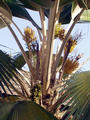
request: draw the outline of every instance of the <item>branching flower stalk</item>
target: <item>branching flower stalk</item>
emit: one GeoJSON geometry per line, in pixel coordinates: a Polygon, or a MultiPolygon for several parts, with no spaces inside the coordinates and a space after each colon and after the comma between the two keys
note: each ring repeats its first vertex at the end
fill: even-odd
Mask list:
{"type": "Polygon", "coordinates": [[[58,68],[60,58],[61,58],[62,53],[65,45],[74,27],[77,22],[80,18],[80,17],[84,10],[83,8],[80,8],[80,13],[76,16],[74,16],[76,17],[72,19],[69,26],[67,31],[66,34],[65,39],[64,39],[60,49],[58,55],[56,59],[56,61],[53,68],[52,77],[52,79],[56,71],[57,66],[58,68]]]}
{"type": "Polygon", "coordinates": [[[59,79],[61,81],[63,76],[65,64],[67,61],[67,60],[69,53],[71,53],[76,45],[77,45],[77,41],[76,40],[72,40],[72,37],[70,37],[67,42],[64,48],[64,56],[62,66],[60,70],[60,74],[59,79]]]}

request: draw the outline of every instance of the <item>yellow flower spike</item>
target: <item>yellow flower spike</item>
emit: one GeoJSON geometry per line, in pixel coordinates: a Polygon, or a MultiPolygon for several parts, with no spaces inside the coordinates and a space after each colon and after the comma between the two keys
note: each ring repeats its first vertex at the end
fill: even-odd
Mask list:
{"type": "Polygon", "coordinates": [[[55,31],[55,36],[58,36],[59,32],[61,29],[61,24],[56,24],[55,31]]]}
{"type": "Polygon", "coordinates": [[[65,37],[64,33],[65,35],[65,30],[61,27],[61,23],[57,24],[56,23],[55,32],[55,37],[57,37],[61,40],[63,40],[65,37]]]}
{"type": "Polygon", "coordinates": [[[72,40],[72,44],[70,49],[70,53],[73,51],[77,44],[77,41],[76,40],[72,40]]]}
{"type": "Polygon", "coordinates": [[[28,27],[24,29],[24,33],[27,34],[31,34],[31,29],[28,27]]]}
{"type": "Polygon", "coordinates": [[[31,28],[28,27],[24,29],[25,39],[26,42],[28,43],[36,40],[35,33],[31,28]]]}

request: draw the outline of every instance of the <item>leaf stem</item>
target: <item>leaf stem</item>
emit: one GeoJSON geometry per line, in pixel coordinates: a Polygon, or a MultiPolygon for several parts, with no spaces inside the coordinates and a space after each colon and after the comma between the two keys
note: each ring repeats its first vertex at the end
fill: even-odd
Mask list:
{"type": "Polygon", "coordinates": [[[47,89],[48,90],[50,83],[51,72],[52,60],[53,53],[54,39],[55,26],[57,18],[56,20],[57,16],[56,16],[58,11],[59,5],[60,0],[54,0],[56,1],[52,2],[52,5],[50,9],[50,13],[49,17],[48,28],[47,43],[46,53],[46,57],[45,66],[43,80],[43,91],[44,89],[43,94],[46,94],[47,89]]]}

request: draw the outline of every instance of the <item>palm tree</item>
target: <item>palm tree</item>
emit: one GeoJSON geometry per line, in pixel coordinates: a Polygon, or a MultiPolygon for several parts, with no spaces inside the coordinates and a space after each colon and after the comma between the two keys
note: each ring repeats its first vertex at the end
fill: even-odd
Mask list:
{"type": "MultiPolygon", "coordinates": [[[[20,1],[14,0],[10,0],[12,1],[4,0],[6,1],[1,1],[1,8],[0,12],[1,12],[0,16],[4,23],[5,26],[6,24],[14,37],[19,47],[20,48],[24,59],[23,64],[26,62],[29,68],[30,76],[31,74],[31,79],[29,82],[31,86],[30,85],[31,92],[31,96],[29,99],[29,95],[27,90],[26,92],[24,89],[24,85],[20,84],[20,81],[18,81],[23,90],[21,94],[18,95],[25,100],[28,99],[30,100],[31,99],[35,102],[39,104],[52,113],[55,113],[56,117],[60,104],[65,101],[62,99],[66,98],[71,100],[72,97],[67,98],[69,94],[67,91],[67,86],[70,86],[67,84],[65,85],[66,89],[63,90],[63,94],[58,94],[58,90],[54,89],[67,77],[63,77],[64,75],[67,76],[67,71],[65,70],[66,66],[65,68],[66,63],[73,63],[76,68],[78,67],[78,62],[79,57],[76,57],[75,61],[68,59],[68,56],[71,50],[72,47],[76,45],[76,41],[72,40],[72,38],[70,34],[75,25],[86,8],[89,8],[89,0],[87,0],[88,4],[84,3],[83,0],[82,1],[76,0],[78,1],[70,0],[69,2],[66,0],[61,1],[59,0],[52,1],[50,0],[44,2],[44,0],[36,1],[38,0],[18,0],[20,1]],[[15,16],[21,17],[27,19],[32,20],[28,13],[26,12],[25,8],[28,8],[34,10],[39,11],[42,26],[42,30],[40,32],[38,29],[39,36],[42,43],[41,49],[39,49],[39,45],[35,38],[34,33],[31,29],[27,28],[24,33],[23,35],[17,26],[16,26],[19,31],[21,34],[27,45],[28,51],[28,55],[27,55],[22,46],[18,38],[10,25],[11,22],[12,24],[12,14],[15,16]],[[61,16],[60,12],[61,12],[64,6],[64,11],[66,7],[66,5],[71,6],[71,5],[72,3],[72,9],[73,13],[72,14],[72,18],[68,30],[66,31],[60,28],[61,26],[57,24],[56,26],[56,21],[58,20],[59,14],[61,18],[61,16]],[[59,39],[63,40],[62,44],[59,50],[56,55],[53,55],[53,50],[54,40],[55,36],[60,38],[59,39]],[[49,10],[50,11],[49,15],[48,26],[48,30],[46,30],[45,21],[45,17],[44,13],[46,14],[45,10],[49,10]],[[55,27],[59,28],[58,34],[57,36],[55,34],[55,27]],[[59,73],[59,78],[58,80],[56,79],[57,69],[59,73]],[[63,51],[64,49],[64,55],[63,57],[61,56],[63,51]],[[24,11],[20,13],[20,9],[24,11]],[[63,32],[63,38],[61,38],[61,36],[63,32]],[[16,12],[16,10],[19,10],[19,11],[16,12]],[[6,9],[7,6],[7,11],[6,9]],[[41,90],[40,88],[41,85],[41,90]],[[62,97],[60,96],[63,95],[62,97]],[[24,91],[24,95],[23,94],[24,91]]],[[[12,108],[12,113],[8,115],[12,116],[11,117],[12,120],[13,119],[12,115],[15,111],[18,108],[14,108],[18,105],[22,103],[23,104],[23,102],[19,103],[15,101],[12,108]]],[[[73,112],[68,115],[74,114],[75,110],[79,108],[75,107],[73,112]]],[[[72,100],[71,102],[70,107],[70,109],[73,105],[72,100]]],[[[37,27],[36,23],[34,21],[33,24],[37,27]]],[[[23,107],[22,106],[24,105],[20,106],[20,110],[23,107]]],[[[73,70],[68,74],[70,74],[71,75],[73,70]]],[[[69,90],[74,90],[73,87],[69,90]]],[[[4,91],[4,88],[2,84],[2,88],[4,91]]],[[[8,85],[7,87],[10,92],[8,85]]],[[[6,85],[8,84],[2,83],[6,85]]],[[[78,112],[82,112],[81,110],[78,112]]],[[[71,7],[70,6],[70,11],[71,9],[71,7]]],[[[19,114],[21,114],[24,112],[22,111],[23,112],[19,114]]],[[[77,117],[77,113],[76,116],[74,117],[77,117]]],[[[8,119],[10,119],[10,118],[9,116],[8,119]]],[[[22,65],[19,66],[22,67],[22,65]]],[[[25,104],[27,103],[26,101],[25,104]]],[[[10,105],[11,107],[11,102],[10,105]]]]}

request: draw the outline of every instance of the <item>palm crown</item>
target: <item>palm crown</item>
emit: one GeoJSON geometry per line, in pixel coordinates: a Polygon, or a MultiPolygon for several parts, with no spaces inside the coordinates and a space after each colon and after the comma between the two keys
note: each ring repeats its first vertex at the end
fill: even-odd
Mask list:
{"type": "MultiPolygon", "coordinates": [[[[11,10],[12,15],[16,17],[20,17],[21,18],[26,19],[32,22],[33,25],[39,29],[41,28],[35,23],[35,22],[27,11],[26,8],[30,9],[31,10],[39,11],[41,9],[39,8],[44,8],[45,14],[48,18],[49,14],[49,10],[51,6],[53,3],[53,1],[52,0],[48,0],[44,2],[44,0],[38,0],[40,1],[36,0],[1,0],[0,3],[1,5],[0,6],[2,6],[2,4],[7,4],[8,9],[9,11],[11,10]]],[[[59,22],[66,24],[70,22],[71,18],[72,4],[77,4],[81,7],[90,9],[88,8],[90,8],[90,4],[89,0],[86,2],[82,1],[84,0],[79,1],[81,0],[68,0],[70,1],[65,0],[61,0],[60,3],[59,8],[63,9],[62,10],[59,18],[59,22]]],[[[89,21],[89,17],[88,15],[86,19],[86,15],[87,11],[89,14],[89,12],[87,9],[81,18],[81,20],[85,21],[89,21]]],[[[3,27],[2,25],[1,27],[3,27]]]]}

